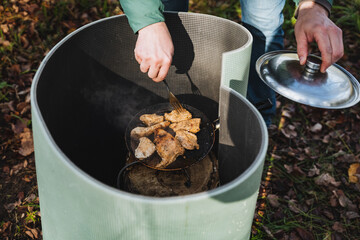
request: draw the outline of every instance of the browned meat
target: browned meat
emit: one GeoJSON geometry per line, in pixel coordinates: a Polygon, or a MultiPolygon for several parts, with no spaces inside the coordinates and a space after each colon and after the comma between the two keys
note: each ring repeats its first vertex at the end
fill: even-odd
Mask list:
{"type": "Polygon", "coordinates": [[[170,124],[170,126],[168,126],[176,132],[180,130],[185,130],[194,133],[196,133],[200,131],[200,125],[201,119],[199,118],[194,118],[192,119],[183,121],[175,123],[170,124]]]}
{"type": "Polygon", "coordinates": [[[174,110],[172,112],[164,114],[165,120],[173,122],[178,122],[186,120],[193,118],[192,117],[191,113],[184,109],[184,110],[179,113],[178,111],[174,110]]]}
{"type": "Polygon", "coordinates": [[[184,148],[188,150],[199,149],[199,146],[197,142],[197,136],[194,134],[190,132],[184,130],[180,130],[176,132],[176,136],[175,137],[181,144],[184,148]]]}
{"type": "Polygon", "coordinates": [[[159,156],[160,156],[162,160],[158,165],[157,163],[156,167],[160,168],[164,168],[169,165],[176,160],[177,157],[184,154],[185,150],[181,145],[179,141],[176,139],[170,134],[164,130],[162,129],[156,129],[154,133],[155,138],[154,141],[156,145],[156,150],[159,156]]]}
{"type": "Polygon", "coordinates": [[[164,116],[162,116],[155,114],[144,114],[140,116],[140,120],[147,126],[151,126],[153,125],[164,121],[164,116]]]}
{"type": "Polygon", "coordinates": [[[165,128],[169,126],[171,122],[165,121],[164,122],[158,123],[149,127],[137,127],[132,130],[130,134],[131,136],[131,138],[138,139],[142,137],[145,137],[150,135],[157,129],[161,128],[165,128]]]}
{"type": "Polygon", "coordinates": [[[135,150],[135,157],[141,160],[147,158],[151,156],[155,151],[156,150],[155,145],[149,138],[145,137],[142,137],[139,139],[140,141],[138,146],[135,150]]]}

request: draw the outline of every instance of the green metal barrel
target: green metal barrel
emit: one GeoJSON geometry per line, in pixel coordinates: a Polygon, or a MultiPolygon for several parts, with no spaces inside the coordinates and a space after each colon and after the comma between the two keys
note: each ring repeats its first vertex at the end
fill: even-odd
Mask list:
{"type": "Polygon", "coordinates": [[[134,59],[134,49],[137,36],[132,33],[125,16],[116,16],[91,23],[70,34],[55,46],[44,59],[35,76],[31,91],[32,116],[37,176],[40,204],[43,236],[44,240],[139,239],[208,239],[249,239],[268,141],[266,127],[259,112],[242,95],[246,94],[252,39],[250,33],[240,25],[225,19],[207,15],[190,13],[166,13],[166,22],[173,38],[175,49],[174,59],[167,78],[171,89],[182,102],[193,106],[204,112],[211,121],[220,117],[220,127],[214,149],[219,161],[220,187],[209,191],[185,196],[158,198],[132,194],[116,188],[116,175],[124,165],[127,152],[124,136],[127,124],[136,113],[147,106],[167,101],[167,91],[165,87],[148,79],[147,75],[140,72],[138,63],[134,59]],[[195,84],[202,94],[195,95],[192,90],[195,84]]]}

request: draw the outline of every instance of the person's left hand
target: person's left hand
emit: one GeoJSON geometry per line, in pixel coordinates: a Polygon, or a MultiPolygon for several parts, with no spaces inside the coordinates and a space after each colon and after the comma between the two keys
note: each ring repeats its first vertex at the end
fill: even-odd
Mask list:
{"type": "Polygon", "coordinates": [[[322,61],[320,71],[323,72],[330,66],[342,57],[344,53],[344,49],[342,35],[342,30],[339,28],[329,19],[327,10],[318,4],[310,1],[307,1],[300,3],[298,17],[295,26],[295,35],[297,43],[297,51],[300,61],[300,65],[305,65],[309,50],[309,43],[315,40],[321,53],[322,61]]]}

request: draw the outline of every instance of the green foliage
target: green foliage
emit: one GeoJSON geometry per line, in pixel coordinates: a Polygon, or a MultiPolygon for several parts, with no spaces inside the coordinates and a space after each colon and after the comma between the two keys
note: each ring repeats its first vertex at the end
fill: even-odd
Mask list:
{"type": "Polygon", "coordinates": [[[360,1],[356,1],[352,2],[349,2],[349,5],[345,6],[336,6],[338,5],[333,6],[333,11],[335,11],[339,17],[340,18],[335,19],[335,23],[338,25],[343,26],[347,28],[353,29],[359,32],[360,32],[360,1]]]}
{"type": "Polygon", "coordinates": [[[15,237],[20,236],[21,236],[22,230],[21,232],[21,227],[18,225],[16,225],[15,234],[14,235],[15,237]]]}
{"type": "Polygon", "coordinates": [[[8,82],[3,81],[4,82],[0,82],[0,89],[7,88],[5,87],[9,87],[12,86],[7,83],[8,82]]]}
{"type": "Polygon", "coordinates": [[[24,125],[25,123],[28,128],[31,124],[31,120],[28,120],[26,121],[21,117],[12,113],[10,115],[15,118],[20,120],[24,125]]]}
{"type": "Polygon", "coordinates": [[[283,10],[284,20],[283,26],[284,34],[285,38],[291,41],[295,41],[294,34],[294,26],[296,22],[296,20],[294,17],[294,15],[296,7],[293,1],[291,0],[286,0],[286,3],[283,10]]]}
{"type": "Polygon", "coordinates": [[[27,213],[25,220],[26,223],[30,223],[31,222],[35,224],[37,220],[37,211],[30,211],[30,209],[27,213]]]}
{"type": "Polygon", "coordinates": [[[240,21],[241,17],[241,11],[240,4],[238,0],[232,0],[220,1],[210,0],[206,1],[202,0],[194,0],[190,1],[190,8],[192,12],[204,13],[213,15],[229,19],[236,21],[240,21]]]}
{"type": "Polygon", "coordinates": [[[7,83],[8,82],[3,81],[1,82],[0,83],[0,101],[5,100],[5,101],[9,101],[8,97],[7,99],[8,91],[7,93],[6,88],[7,88],[12,86],[7,83]]]}

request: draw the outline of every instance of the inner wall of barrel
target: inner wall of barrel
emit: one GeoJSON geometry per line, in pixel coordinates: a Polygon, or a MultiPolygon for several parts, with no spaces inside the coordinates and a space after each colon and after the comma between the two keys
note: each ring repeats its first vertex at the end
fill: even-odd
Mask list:
{"type": "MultiPolygon", "coordinates": [[[[127,152],[124,136],[127,125],[133,116],[142,109],[151,105],[167,101],[167,91],[164,84],[154,82],[139,70],[139,65],[134,58],[134,49],[136,41],[136,37],[130,28],[125,15],[104,20],[83,29],[61,44],[48,60],[40,76],[36,90],[38,105],[46,126],[55,142],[64,154],[81,169],[98,180],[111,186],[116,186],[116,177],[120,169],[124,166],[127,152]]],[[[219,26],[226,23],[205,15],[166,13],[166,22],[173,38],[175,49],[175,56],[167,78],[170,87],[181,101],[198,109],[206,114],[211,121],[217,119],[218,113],[219,90],[221,71],[221,53],[239,48],[247,42],[246,38],[234,38],[241,29],[231,24],[232,29],[219,26]],[[202,95],[195,95],[192,90],[196,86],[200,91],[202,95]],[[215,30],[214,24],[218,26],[215,30]]]]}

